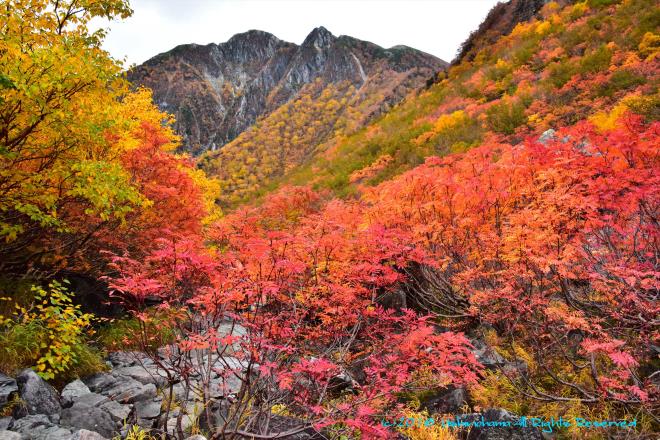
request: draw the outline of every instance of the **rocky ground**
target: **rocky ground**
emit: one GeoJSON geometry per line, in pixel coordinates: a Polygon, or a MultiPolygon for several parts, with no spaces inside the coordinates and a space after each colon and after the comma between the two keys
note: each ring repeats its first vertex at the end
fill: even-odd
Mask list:
{"type": "MultiPolygon", "coordinates": [[[[14,379],[0,374],[0,414],[11,414],[0,418],[0,440],[98,440],[124,437],[132,425],[151,430],[165,420],[168,433],[177,432],[176,425],[180,422],[182,430],[187,435],[200,425],[200,399],[193,391],[185,402],[180,397],[186,395],[183,383],[173,384],[173,394],[178,401],[166,411],[169,394],[165,372],[160,370],[153,361],[142,354],[133,352],[114,352],[107,358],[109,370],[69,383],[59,392],[30,369],[23,370],[14,379]]],[[[535,428],[474,428],[462,436],[469,440],[542,440],[542,434],[535,428]]],[[[421,403],[431,414],[457,412],[467,403],[468,395],[464,388],[450,388],[427,398],[421,403]]],[[[508,366],[500,356],[481,341],[474,341],[475,354],[486,368],[520,368],[520,365],[508,366]]],[[[218,400],[230,399],[240,386],[240,381],[228,382],[217,376],[211,379],[210,389],[218,400]]],[[[481,414],[466,414],[461,416],[462,420],[479,419],[482,415],[486,420],[515,421],[517,417],[501,409],[490,409],[481,414]]],[[[320,438],[324,437],[304,432],[293,436],[288,440],[320,438]]]]}
{"type": "MultiPolygon", "coordinates": [[[[0,406],[10,407],[11,416],[0,418],[0,439],[15,440],[23,439],[46,440],[94,440],[107,439],[125,435],[132,424],[145,428],[153,428],[158,418],[166,416],[164,400],[168,395],[162,390],[165,383],[164,376],[150,359],[135,353],[115,352],[107,358],[111,370],[70,382],[59,393],[30,369],[22,370],[15,379],[0,374],[0,406]]],[[[195,423],[199,412],[194,396],[184,405],[174,404],[168,415],[167,426],[173,431],[179,417],[184,431],[189,431],[195,423]]],[[[173,389],[183,394],[178,383],[173,389]]]]}

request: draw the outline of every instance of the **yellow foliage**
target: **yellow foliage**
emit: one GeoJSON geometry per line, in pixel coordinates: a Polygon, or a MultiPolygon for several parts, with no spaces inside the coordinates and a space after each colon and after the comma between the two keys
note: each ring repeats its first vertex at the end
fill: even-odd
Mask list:
{"type": "Polygon", "coordinates": [[[402,415],[408,420],[414,421],[411,426],[402,426],[397,428],[403,435],[412,440],[457,440],[458,438],[452,430],[453,429],[442,425],[437,417],[431,418],[426,410],[420,412],[416,412],[409,410],[402,415]]]}
{"type": "Polygon", "coordinates": [[[510,67],[508,63],[502,59],[500,58],[499,58],[496,63],[495,66],[496,68],[501,69],[506,69],[510,67]]]}
{"type": "Polygon", "coordinates": [[[359,100],[363,98],[350,83],[331,84],[324,87],[320,80],[303,87],[297,99],[283,105],[217,152],[208,154],[202,161],[204,167],[209,173],[218,175],[220,179],[221,202],[227,205],[232,205],[255,193],[263,186],[274,179],[284,174],[302,161],[313,152],[315,147],[327,141],[329,146],[333,136],[341,135],[351,127],[357,126],[367,112],[362,107],[370,104],[359,100]],[[255,146],[251,151],[247,146],[255,146]]]}
{"type": "Polygon", "coordinates": [[[647,59],[652,60],[657,56],[660,51],[660,35],[655,34],[651,32],[647,32],[643,37],[638,47],[641,56],[647,59]]]}
{"type": "MultiPolygon", "coordinates": [[[[34,304],[26,307],[17,304],[13,320],[9,321],[0,316],[0,321],[4,323],[5,331],[10,332],[16,327],[40,329],[39,335],[35,334],[34,338],[39,337],[38,346],[32,357],[36,359],[35,368],[38,374],[46,379],[52,379],[64,372],[77,362],[78,348],[83,342],[84,335],[93,333],[90,326],[94,315],[80,312],[80,305],[74,305],[65,286],[53,280],[46,290],[40,286],[33,286],[34,304]]],[[[3,355],[11,355],[6,351],[3,355]]]]}
{"type": "Polygon", "coordinates": [[[548,21],[541,21],[536,28],[535,33],[541,36],[547,35],[546,34],[550,31],[552,24],[548,21]]]}
{"type": "MultiPolygon", "coordinates": [[[[71,199],[87,202],[86,215],[98,215],[103,221],[112,218],[124,220],[126,213],[145,205],[146,201],[132,184],[131,177],[123,171],[120,159],[123,153],[137,147],[140,138],[142,122],[157,126],[172,120],[151,102],[151,93],[143,89],[132,91],[122,72],[122,65],[110,57],[101,47],[103,32],[90,32],[87,25],[96,16],[127,18],[132,12],[126,0],[8,0],[0,24],[0,118],[5,129],[0,146],[0,238],[10,243],[23,238],[30,240],[26,233],[35,223],[40,227],[75,233],[60,212],[71,199]]],[[[173,150],[177,137],[165,126],[161,132],[169,141],[164,148],[173,150]]]]}
{"type": "Polygon", "coordinates": [[[582,16],[589,10],[589,5],[588,7],[587,1],[577,3],[568,9],[570,16],[574,19],[578,18],[582,16]]]}
{"type": "MultiPolygon", "coordinates": [[[[469,120],[469,116],[462,110],[458,110],[448,115],[444,115],[440,116],[434,125],[434,131],[438,134],[451,129],[468,120],[469,120]]],[[[501,60],[498,60],[498,64],[502,61],[505,65],[506,63],[501,60]]]]}
{"type": "Polygon", "coordinates": [[[533,30],[535,26],[535,24],[530,22],[519,22],[514,28],[510,34],[511,37],[521,37],[527,35],[529,35],[533,30]]]}
{"type": "Polygon", "coordinates": [[[633,112],[644,116],[650,120],[656,120],[660,119],[660,93],[656,92],[655,94],[649,95],[640,95],[634,94],[625,97],[620,101],[633,112]]]}
{"type": "MultiPolygon", "coordinates": [[[[149,430],[144,429],[137,425],[132,425],[128,430],[123,440],[158,440],[158,437],[152,436],[149,430]]],[[[117,436],[112,439],[115,440],[122,440],[122,436],[117,436]]]]}
{"type": "Polygon", "coordinates": [[[589,117],[589,120],[602,132],[611,130],[615,128],[619,119],[627,111],[628,107],[622,102],[618,104],[608,112],[607,111],[599,112],[589,117]]]}
{"type": "Polygon", "coordinates": [[[555,1],[550,1],[543,7],[541,12],[544,17],[555,13],[561,9],[561,6],[555,1]]]}
{"type": "Polygon", "coordinates": [[[186,171],[194,181],[196,186],[202,191],[206,215],[202,222],[205,225],[209,225],[221,218],[223,214],[222,211],[216,202],[221,191],[221,185],[218,179],[209,177],[203,170],[196,168],[185,168],[186,171]]]}

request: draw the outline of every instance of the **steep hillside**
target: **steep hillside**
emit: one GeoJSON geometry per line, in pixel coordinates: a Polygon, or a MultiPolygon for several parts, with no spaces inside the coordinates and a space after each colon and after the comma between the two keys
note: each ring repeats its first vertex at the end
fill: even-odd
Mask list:
{"type": "Polygon", "coordinates": [[[318,81],[323,87],[343,83],[353,85],[356,91],[361,89],[361,100],[368,99],[378,101],[369,111],[375,113],[400,100],[408,91],[417,87],[447,64],[443,60],[413,49],[400,46],[388,49],[347,36],[336,37],[322,26],[313,30],[300,46],[283,41],[268,33],[254,30],[236,35],[225,43],[202,46],[193,44],[183,45],[153,58],[129,72],[129,80],[135,84],[145,85],[153,90],[155,102],[163,109],[176,117],[175,129],[183,138],[183,147],[194,154],[217,149],[237,136],[262,116],[266,116],[300,94],[308,85],[318,81]],[[392,84],[387,90],[380,90],[379,85],[392,84]],[[375,85],[364,88],[365,84],[375,85]]]}
{"type": "Polygon", "coordinates": [[[339,194],[353,193],[362,186],[378,183],[423,162],[425,157],[464,151],[487,140],[498,139],[516,144],[529,135],[539,135],[548,129],[575,124],[582,119],[591,118],[602,127],[609,125],[628,108],[652,120],[658,119],[658,63],[660,11],[652,0],[598,1],[594,0],[563,6],[555,2],[548,3],[529,21],[517,24],[509,34],[490,44],[473,42],[469,55],[445,72],[440,72],[438,81],[427,89],[410,97],[367,127],[348,137],[340,137],[327,144],[303,166],[293,169],[271,187],[281,183],[312,184],[319,188],[331,188],[339,194]]]}
{"type": "MultiPolygon", "coordinates": [[[[470,60],[472,60],[477,51],[495,42],[502,36],[508,35],[518,23],[526,22],[535,17],[547,2],[546,0],[512,0],[507,2],[501,2],[491,9],[486,18],[477,29],[472,32],[466,41],[462,44],[458,54],[451,64],[458,64],[466,57],[470,60]]],[[[567,4],[571,0],[562,0],[558,3],[567,4]]]]}

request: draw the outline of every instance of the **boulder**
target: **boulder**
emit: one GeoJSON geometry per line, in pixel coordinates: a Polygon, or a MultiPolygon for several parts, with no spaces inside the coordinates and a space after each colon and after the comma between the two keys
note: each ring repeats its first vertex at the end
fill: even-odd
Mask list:
{"type": "MultiPolygon", "coordinates": [[[[184,432],[189,431],[194,424],[196,420],[194,416],[190,414],[185,414],[181,416],[181,427],[184,432]]],[[[178,416],[176,417],[171,417],[167,422],[167,432],[176,432],[177,428],[177,422],[178,416]]]]}
{"type": "Polygon", "coordinates": [[[8,430],[12,428],[14,420],[13,417],[7,416],[9,417],[0,417],[0,430],[8,430]]]}
{"type": "Polygon", "coordinates": [[[342,371],[336,375],[331,378],[328,385],[328,389],[329,393],[333,396],[338,396],[344,392],[351,392],[356,389],[359,385],[355,379],[346,371],[342,371]]]}
{"type": "Polygon", "coordinates": [[[66,385],[63,389],[61,393],[61,403],[63,407],[68,407],[72,405],[76,399],[83,395],[92,393],[90,390],[81,380],[77,379],[76,380],[66,385]]]}
{"type": "Polygon", "coordinates": [[[150,430],[154,428],[154,423],[155,425],[156,420],[152,419],[145,419],[137,418],[135,422],[137,425],[146,430],[150,430]]]}
{"type": "Polygon", "coordinates": [[[22,435],[16,432],[0,429],[0,440],[23,440],[24,438],[22,435]]]}
{"type": "MultiPolygon", "coordinates": [[[[218,329],[218,338],[230,335],[239,338],[243,338],[247,336],[248,332],[246,328],[239,324],[235,322],[231,321],[224,321],[219,324],[218,329]]],[[[223,351],[227,354],[232,354],[241,351],[240,339],[238,339],[230,345],[223,351]]]]}
{"type": "Polygon", "coordinates": [[[107,438],[112,438],[117,428],[116,424],[107,412],[99,408],[76,403],[72,407],[64,409],[61,414],[61,426],[75,428],[72,430],[84,429],[96,432],[107,438]]]}
{"type": "Polygon", "coordinates": [[[144,401],[138,402],[135,405],[136,417],[143,419],[153,419],[159,416],[161,412],[161,401],[146,400],[148,401],[144,401]]]}
{"type": "Polygon", "coordinates": [[[56,425],[49,420],[48,416],[41,414],[34,415],[29,415],[17,420],[13,423],[12,430],[21,434],[24,439],[37,440],[69,440],[71,435],[71,431],[65,428],[56,425]]]}
{"type": "Polygon", "coordinates": [[[17,432],[21,432],[25,431],[28,432],[40,426],[51,426],[52,424],[46,415],[40,414],[35,415],[29,415],[22,418],[14,421],[12,429],[17,432]]]}
{"type": "Polygon", "coordinates": [[[443,389],[432,395],[425,398],[420,402],[422,409],[427,409],[430,414],[439,414],[456,413],[466,404],[467,398],[467,390],[463,387],[456,387],[450,386],[450,387],[443,389]]]}
{"type": "Polygon", "coordinates": [[[154,384],[148,384],[144,385],[132,378],[124,376],[116,376],[106,373],[100,373],[83,379],[83,382],[93,391],[107,397],[120,403],[132,403],[152,398],[156,396],[156,388],[154,384]]]}
{"type": "Polygon", "coordinates": [[[71,436],[70,440],[108,440],[97,432],[91,431],[84,429],[80,429],[71,436]]]}
{"type": "Polygon", "coordinates": [[[541,144],[545,145],[549,142],[555,140],[556,136],[556,132],[555,130],[551,128],[542,133],[538,139],[538,140],[541,144]]]}
{"type": "Polygon", "coordinates": [[[111,400],[107,397],[96,393],[89,393],[79,397],[74,401],[74,405],[83,406],[94,407],[98,407],[102,404],[111,400]]]}
{"type": "Polygon", "coordinates": [[[37,414],[44,415],[50,415],[59,414],[61,410],[59,395],[55,389],[47,383],[31,369],[25,369],[19,373],[16,379],[19,395],[23,403],[22,408],[17,410],[17,415],[26,415],[21,409],[27,410],[27,414],[33,415],[37,414]]]}
{"type": "Polygon", "coordinates": [[[480,339],[471,340],[473,347],[472,351],[478,361],[485,367],[492,370],[502,370],[506,373],[511,374],[523,374],[527,372],[528,366],[524,360],[517,358],[512,361],[508,361],[493,348],[480,339]]]}
{"type": "Polygon", "coordinates": [[[157,386],[163,386],[166,382],[166,377],[159,373],[164,373],[164,371],[159,371],[154,365],[134,365],[132,366],[126,366],[117,368],[111,372],[116,377],[121,378],[122,376],[131,378],[143,384],[154,384],[157,386]]]}
{"type": "Polygon", "coordinates": [[[111,418],[115,423],[122,424],[126,421],[131,413],[132,409],[132,405],[123,405],[115,401],[109,400],[108,401],[100,405],[99,408],[105,411],[111,418]]]}
{"type": "Polygon", "coordinates": [[[18,387],[15,379],[4,375],[0,373],[0,408],[2,408],[5,404],[11,400],[13,394],[18,391],[18,387]]]}
{"type": "MultiPolygon", "coordinates": [[[[209,393],[211,398],[223,398],[239,392],[242,385],[242,381],[234,375],[231,375],[225,378],[219,377],[212,379],[209,384],[209,393]]],[[[202,391],[200,390],[197,394],[201,397],[202,391]]]]}
{"type": "Polygon", "coordinates": [[[84,383],[91,391],[99,393],[104,390],[115,386],[117,382],[117,378],[111,374],[107,373],[98,373],[82,379],[84,383]]]}
{"type": "Polygon", "coordinates": [[[114,368],[120,367],[131,366],[136,365],[138,359],[142,359],[144,356],[144,354],[137,352],[116,351],[118,352],[113,352],[108,355],[107,360],[111,363],[114,368]]]}
{"type": "Polygon", "coordinates": [[[138,402],[156,397],[157,391],[155,385],[151,384],[143,385],[135,381],[130,382],[124,382],[113,388],[107,391],[107,396],[116,401],[122,403],[133,403],[138,402]]]}
{"type": "Polygon", "coordinates": [[[489,369],[496,369],[502,366],[506,363],[505,359],[491,347],[481,340],[477,339],[471,341],[473,347],[472,351],[478,361],[485,367],[489,369]]]}

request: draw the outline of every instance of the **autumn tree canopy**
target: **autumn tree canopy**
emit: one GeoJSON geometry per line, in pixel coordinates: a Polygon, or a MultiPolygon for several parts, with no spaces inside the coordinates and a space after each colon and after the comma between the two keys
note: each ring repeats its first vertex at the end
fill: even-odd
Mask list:
{"type": "Polygon", "coordinates": [[[98,263],[98,250],[87,252],[97,239],[106,235],[105,246],[113,239],[126,248],[130,229],[141,229],[137,241],[148,243],[149,229],[200,229],[200,220],[211,207],[203,197],[204,178],[187,162],[170,154],[177,140],[167,125],[168,117],[155,107],[147,90],[130,90],[119,63],[99,47],[104,31],[89,32],[87,25],[93,17],[127,17],[131,11],[126,1],[59,1],[31,0],[3,2],[0,44],[1,62],[0,103],[0,208],[1,270],[17,273],[28,270],[49,271],[65,268],[86,270],[98,263]],[[127,236],[116,236],[116,228],[125,229],[127,236]],[[188,203],[177,207],[166,205],[184,200],[188,203]],[[155,183],[154,178],[167,189],[154,187],[155,183]]]}

